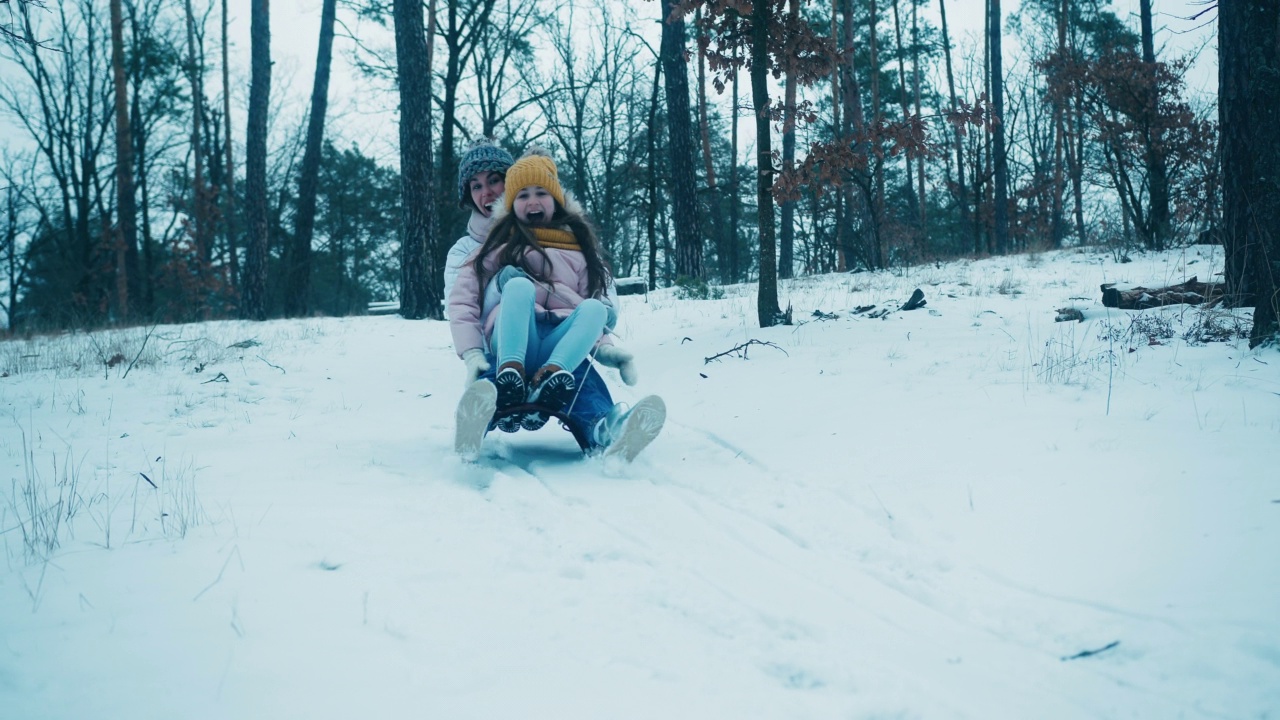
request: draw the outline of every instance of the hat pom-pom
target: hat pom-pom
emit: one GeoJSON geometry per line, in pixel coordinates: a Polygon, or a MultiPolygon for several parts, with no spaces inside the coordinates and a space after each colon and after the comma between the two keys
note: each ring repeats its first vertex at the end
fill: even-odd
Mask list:
{"type": "Polygon", "coordinates": [[[520,159],[523,159],[529,157],[540,157],[551,158],[550,152],[542,146],[535,144],[531,144],[525,150],[520,159]]]}

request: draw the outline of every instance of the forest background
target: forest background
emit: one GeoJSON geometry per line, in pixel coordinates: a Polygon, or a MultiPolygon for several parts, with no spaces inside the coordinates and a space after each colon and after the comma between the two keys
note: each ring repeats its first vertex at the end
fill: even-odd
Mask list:
{"type": "Polygon", "coordinates": [[[649,288],[677,285],[690,297],[715,296],[722,284],[756,282],[759,325],[791,322],[778,300],[778,282],[799,275],[881,269],[941,260],[1101,244],[1120,256],[1200,241],[1224,244],[1228,302],[1256,308],[1252,343],[1267,340],[1276,328],[1276,237],[1280,205],[1264,180],[1279,155],[1265,108],[1280,82],[1235,83],[1280,66],[1274,37],[1259,36],[1277,10],[1266,2],[1004,0],[658,1],[370,0],[12,0],[1,9],[0,106],[6,130],[0,148],[0,317],[9,333],[225,318],[360,314],[386,301],[407,318],[440,318],[442,258],[466,220],[456,197],[457,163],[469,140],[489,134],[515,153],[535,142],[551,150],[565,181],[594,219],[618,277],[640,277],[649,288]],[[1224,115],[1239,119],[1222,134],[1224,115]]]}

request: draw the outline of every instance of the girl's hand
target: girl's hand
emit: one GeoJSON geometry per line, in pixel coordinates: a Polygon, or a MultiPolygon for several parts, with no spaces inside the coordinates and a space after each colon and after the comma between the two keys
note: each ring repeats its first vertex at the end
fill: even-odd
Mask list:
{"type": "Polygon", "coordinates": [[[500,292],[508,281],[517,277],[523,277],[527,278],[529,276],[520,268],[513,265],[509,265],[503,267],[495,279],[500,292]]]}

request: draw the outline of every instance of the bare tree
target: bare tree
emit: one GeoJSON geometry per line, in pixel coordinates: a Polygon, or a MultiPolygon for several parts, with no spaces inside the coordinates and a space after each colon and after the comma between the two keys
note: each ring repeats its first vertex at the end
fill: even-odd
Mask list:
{"type": "Polygon", "coordinates": [[[676,240],[676,272],[678,276],[696,280],[703,278],[703,257],[700,215],[697,204],[696,162],[690,113],[685,23],[682,15],[676,13],[674,0],[661,0],[663,22],[660,54],[663,67],[667,111],[669,160],[672,177],[672,201],[676,240]]]}
{"type": "MultiPolygon", "coordinates": [[[[1150,209],[1149,214],[1150,233],[1148,241],[1152,250],[1163,250],[1170,241],[1172,231],[1170,207],[1170,185],[1166,158],[1164,153],[1162,131],[1159,123],[1152,123],[1144,138],[1150,209]]],[[[1153,70],[1156,63],[1152,10],[1152,0],[1140,0],[1142,58],[1148,68],[1153,70]]],[[[1149,85],[1149,95],[1146,99],[1149,110],[1153,115],[1157,112],[1161,99],[1159,95],[1159,84],[1154,82],[1149,85]]]]}
{"type": "Polygon", "coordinates": [[[266,174],[267,158],[267,120],[271,77],[269,0],[251,0],[251,78],[246,141],[246,186],[244,207],[248,239],[246,263],[242,285],[242,314],[248,319],[265,320],[267,316],[268,191],[266,174]]]}
{"type": "Polygon", "coordinates": [[[1280,327],[1280,199],[1275,180],[1280,176],[1280,139],[1275,132],[1280,123],[1280,42],[1275,31],[1280,25],[1280,7],[1273,0],[1228,0],[1218,5],[1219,113],[1223,174],[1223,212],[1222,239],[1226,253],[1226,275],[1228,290],[1238,304],[1255,306],[1250,340],[1251,348],[1275,337],[1280,327]]]}
{"type": "MultiPolygon", "coordinates": [[[[431,59],[421,0],[394,0],[393,7],[400,107],[400,156],[404,225],[401,254],[401,315],[407,319],[441,318],[441,268],[438,238],[430,105],[431,91],[431,59]]],[[[431,13],[434,13],[434,0],[430,0],[431,13]]]]}
{"type": "Polygon", "coordinates": [[[229,274],[231,287],[235,288],[240,281],[235,221],[235,168],[232,135],[228,38],[228,0],[221,0],[221,63],[223,106],[223,121],[225,168],[223,173],[226,186],[220,196],[224,199],[222,215],[225,238],[229,259],[229,274]]]}
{"type": "Polygon", "coordinates": [[[336,14],[336,0],[323,0],[319,42],[305,149],[298,184],[298,196],[294,236],[285,260],[285,290],[284,309],[286,316],[294,317],[308,315],[310,307],[311,254],[316,212],[317,187],[324,133],[336,14]]]}
{"type": "Polygon", "coordinates": [[[130,107],[125,73],[123,16],[121,0],[110,0],[113,86],[115,114],[117,215],[116,258],[117,281],[116,286],[117,317],[126,321],[131,315],[130,300],[137,298],[139,286],[137,232],[136,219],[137,213],[133,179],[133,141],[129,111],[130,107]]]}
{"type": "Polygon", "coordinates": [[[1005,144],[1004,79],[1003,67],[1001,5],[999,0],[988,0],[988,12],[992,109],[994,122],[992,144],[992,151],[994,166],[994,183],[993,214],[995,253],[1004,254],[1009,251],[1008,192],[1008,164],[1005,144]]]}

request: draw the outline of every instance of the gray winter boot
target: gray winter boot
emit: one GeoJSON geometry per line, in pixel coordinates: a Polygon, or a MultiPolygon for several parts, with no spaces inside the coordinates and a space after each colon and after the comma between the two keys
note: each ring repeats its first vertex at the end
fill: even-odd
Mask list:
{"type": "Polygon", "coordinates": [[[623,403],[615,404],[605,417],[598,421],[593,430],[593,439],[597,444],[606,448],[604,455],[608,457],[617,456],[629,462],[657,437],[663,426],[666,416],[665,404],[659,396],[651,395],[642,399],[629,409],[623,403]]]}

